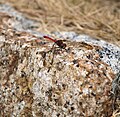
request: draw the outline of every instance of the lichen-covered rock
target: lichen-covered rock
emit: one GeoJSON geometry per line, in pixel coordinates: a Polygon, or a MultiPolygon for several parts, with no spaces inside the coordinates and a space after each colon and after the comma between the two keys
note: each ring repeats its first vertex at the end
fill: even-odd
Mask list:
{"type": "Polygon", "coordinates": [[[91,116],[95,115],[97,116],[110,115],[111,103],[109,99],[111,84],[114,75],[110,67],[99,59],[99,55],[97,52],[100,48],[96,46],[83,43],[74,42],[66,41],[67,46],[66,50],[62,50],[56,47],[52,51],[52,43],[48,42],[41,43],[37,45],[33,42],[28,42],[24,39],[20,39],[21,35],[18,37],[14,37],[1,43],[0,67],[1,89],[1,102],[3,110],[4,115],[10,114],[15,116],[25,114],[25,116],[33,116],[31,115],[40,116],[41,114],[44,116],[58,116],[56,115],[65,116],[91,116]],[[53,59],[53,63],[51,64],[52,59],[53,59]],[[42,56],[45,54],[46,52],[46,56],[42,56]],[[54,55],[52,54],[54,50],[54,55]]]}
{"type": "Polygon", "coordinates": [[[33,117],[31,116],[38,117],[65,117],[63,116],[70,117],[105,117],[105,116],[109,117],[112,113],[112,101],[110,97],[111,84],[114,77],[114,73],[109,65],[100,59],[100,53],[103,49],[102,47],[84,42],[71,41],[67,39],[63,41],[67,45],[66,49],[61,49],[55,44],[53,48],[53,42],[48,41],[42,38],[38,40],[38,37],[27,32],[20,32],[16,30],[11,26],[9,22],[11,19],[8,14],[0,13],[2,16],[0,19],[0,116],[6,116],[33,117]]]}

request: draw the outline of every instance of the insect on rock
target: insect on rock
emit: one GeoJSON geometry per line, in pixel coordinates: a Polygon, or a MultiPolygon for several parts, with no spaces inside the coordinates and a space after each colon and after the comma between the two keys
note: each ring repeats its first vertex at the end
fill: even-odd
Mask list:
{"type": "MultiPolygon", "coordinates": [[[[57,44],[58,48],[67,50],[66,49],[66,44],[62,41],[64,40],[56,40],[48,36],[43,36],[44,38],[49,40],[55,43],[53,44],[52,49],[44,53],[45,57],[44,55],[44,59],[46,56],[46,53],[50,52],[51,51],[53,52],[53,56],[50,64],[52,65],[50,66],[52,66],[54,59],[54,55],[56,51],[54,47],[56,43],[56,46],[57,44]]],[[[48,72],[50,71],[51,67],[49,67],[48,72]]],[[[45,59],[45,60],[46,60],[47,59],[45,59]]],[[[45,64],[45,61],[44,62],[45,64]]]]}

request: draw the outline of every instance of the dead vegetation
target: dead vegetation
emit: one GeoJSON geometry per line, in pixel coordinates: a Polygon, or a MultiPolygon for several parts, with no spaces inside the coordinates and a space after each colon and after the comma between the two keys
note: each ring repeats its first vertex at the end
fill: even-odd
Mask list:
{"type": "Polygon", "coordinates": [[[104,1],[100,0],[54,0],[18,0],[5,0],[8,2],[13,5],[16,9],[24,13],[26,16],[39,22],[38,31],[42,32],[46,32],[48,33],[54,31],[73,31],[78,33],[81,34],[81,33],[88,34],[93,37],[106,40],[119,46],[120,44],[120,4],[119,0],[108,0],[104,1]]]}

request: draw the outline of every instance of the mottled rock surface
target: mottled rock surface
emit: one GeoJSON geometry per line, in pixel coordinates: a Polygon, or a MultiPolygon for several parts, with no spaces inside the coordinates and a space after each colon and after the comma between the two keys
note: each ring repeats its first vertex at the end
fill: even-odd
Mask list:
{"type": "Polygon", "coordinates": [[[42,38],[38,39],[39,35],[35,35],[32,33],[22,30],[18,30],[14,27],[16,22],[16,18],[12,15],[2,12],[0,12],[0,116],[6,116],[10,117],[14,116],[27,117],[62,117],[66,116],[67,117],[100,117],[111,116],[112,112],[112,101],[110,96],[111,85],[116,73],[120,67],[119,58],[120,48],[112,45],[105,42],[107,45],[111,45],[111,48],[106,48],[110,50],[104,50],[106,46],[98,45],[96,42],[92,43],[87,42],[79,37],[81,36],[76,36],[76,39],[81,41],[72,40],[64,36],[65,33],[57,34],[59,38],[61,34],[64,38],[64,42],[67,46],[66,49],[62,49],[55,45],[53,49],[53,42],[51,42],[42,38]],[[111,62],[110,55],[115,54],[115,59],[118,63],[116,66],[116,62],[111,62]]]}

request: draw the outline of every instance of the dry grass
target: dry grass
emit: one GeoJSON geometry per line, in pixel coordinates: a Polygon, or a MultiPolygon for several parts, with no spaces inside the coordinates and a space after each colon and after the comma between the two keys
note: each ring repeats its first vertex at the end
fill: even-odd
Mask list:
{"type": "Polygon", "coordinates": [[[40,23],[38,31],[44,32],[61,31],[73,31],[78,33],[81,34],[81,33],[88,34],[93,37],[103,39],[116,44],[116,45],[120,45],[120,4],[119,0],[105,0],[107,1],[99,0],[5,0],[12,4],[15,8],[24,13],[28,17],[37,21],[40,23]]]}

